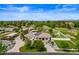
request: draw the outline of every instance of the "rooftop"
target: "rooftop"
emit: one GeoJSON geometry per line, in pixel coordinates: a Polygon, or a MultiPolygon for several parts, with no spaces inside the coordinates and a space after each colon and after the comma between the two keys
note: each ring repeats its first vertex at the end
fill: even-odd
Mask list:
{"type": "Polygon", "coordinates": [[[17,34],[18,33],[11,33],[7,35],[5,36],[13,36],[17,34]]]}
{"type": "Polygon", "coordinates": [[[29,32],[29,33],[24,36],[31,38],[34,37],[44,38],[46,38],[50,37],[50,34],[42,32],[29,32]]]}

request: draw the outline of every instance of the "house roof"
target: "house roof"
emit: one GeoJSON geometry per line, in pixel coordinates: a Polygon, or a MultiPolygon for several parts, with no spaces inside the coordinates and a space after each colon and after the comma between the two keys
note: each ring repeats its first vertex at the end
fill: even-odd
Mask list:
{"type": "Polygon", "coordinates": [[[41,32],[29,32],[29,33],[24,36],[31,38],[34,37],[42,38],[46,38],[50,37],[50,34],[41,32]]]}
{"type": "Polygon", "coordinates": [[[11,33],[7,35],[5,36],[13,36],[17,34],[18,33],[11,33]]]}
{"type": "Polygon", "coordinates": [[[4,28],[4,30],[9,31],[13,31],[15,29],[13,28],[4,28]]]}
{"type": "Polygon", "coordinates": [[[15,28],[8,28],[0,27],[0,30],[11,31],[15,28]]]}
{"type": "Polygon", "coordinates": [[[40,38],[47,38],[51,36],[47,33],[41,33],[41,34],[37,36],[40,38]]]}

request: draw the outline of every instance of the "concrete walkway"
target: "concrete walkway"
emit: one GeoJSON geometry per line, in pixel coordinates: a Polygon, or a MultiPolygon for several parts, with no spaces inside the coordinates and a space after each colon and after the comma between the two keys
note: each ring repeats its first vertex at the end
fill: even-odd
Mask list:
{"type": "Polygon", "coordinates": [[[47,48],[47,52],[57,52],[53,49],[55,48],[49,45],[51,44],[47,43],[47,45],[45,41],[44,43],[45,47],[47,48]]]}
{"type": "Polygon", "coordinates": [[[16,43],[14,47],[8,51],[6,52],[19,52],[19,48],[23,46],[24,44],[24,43],[20,38],[20,36],[19,36],[15,38],[15,41],[16,43]]]}

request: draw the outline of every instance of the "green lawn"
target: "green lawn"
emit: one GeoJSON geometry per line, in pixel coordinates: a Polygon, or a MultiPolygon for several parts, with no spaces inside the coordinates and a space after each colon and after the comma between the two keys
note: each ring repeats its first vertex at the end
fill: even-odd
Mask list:
{"type": "Polygon", "coordinates": [[[31,40],[27,40],[25,43],[25,45],[18,50],[21,52],[46,52],[46,49],[43,42],[41,41],[43,40],[35,40],[34,39],[33,44],[31,40]]]}
{"type": "Polygon", "coordinates": [[[5,36],[4,35],[0,35],[0,40],[2,40],[5,36]]]}
{"type": "MultiPolygon", "coordinates": [[[[63,37],[65,36],[61,35],[56,34],[59,32],[56,31],[54,31],[50,33],[51,36],[55,38],[65,38],[63,37]]],[[[54,28],[54,30],[55,30],[55,29],[54,28]]]]}
{"type": "Polygon", "coordinates": [[[55,38],[64,38],[64,36],[63,35],[59,36],[56,35],[55,38]]]}
{"type": "Polygon", "coordinates": [[[55,28],[60,31],[64,34],[68,34],[69,32],[70,31],[66,28],[55,28]]]}
{"type": "Polygon", "coordinates": [[[27,49],[29,48],[26,49],[25,47],[21,47],[19,50],[21,51],[19,52],[39,52],[35,49],[27,49]]]}
{"type": "Polygon", "coordinates": [[[68,49],[75,48],[75,46],[72,42],[68,41],[58,40],[54,40],[54,41],[57,45],[59,48],[67,48],[68,49]]]}
{"type": "MultiPolygon", "coordinates": [[[[20,50],[19,48],[20,52],[40,52],[36,49],[29,49],[23,46],[22,48],[21,46],[20,50]]],[[[45,51],[40,51],[43,52],[47,52],[45,51]]]]}

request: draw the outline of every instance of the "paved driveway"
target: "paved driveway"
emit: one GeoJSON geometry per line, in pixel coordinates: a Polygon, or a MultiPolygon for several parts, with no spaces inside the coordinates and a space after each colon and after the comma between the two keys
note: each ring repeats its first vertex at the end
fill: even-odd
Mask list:
{"type": "Polygon", "coordinates": [[[44,40],[44,44],[47,49],[47,52],[56,52],[54,48],[55,47],[52,47],[48,42],[47,45],[45,41],[44,40]]]}
{"type": "Polygon", "coordinates": [[[8,51],[6,52],[19,52],[19,48],[23,46],[24,44],[24,43],[20,38],[19,36],[15,38],[15,41],[16,43],[14,47],[8,51]]]}

